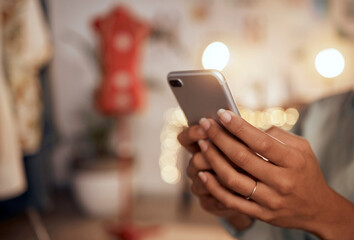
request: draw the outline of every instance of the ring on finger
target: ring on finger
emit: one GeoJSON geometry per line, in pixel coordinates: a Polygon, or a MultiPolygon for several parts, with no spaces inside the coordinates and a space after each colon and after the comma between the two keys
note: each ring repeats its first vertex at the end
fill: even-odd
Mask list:
{"type": "Polygon", "coordinates": [[[251,194],[246,197],[246,200],[250,200],[255,192],[257,188],[257,181],[255,181],[255,185],[251,193],[251,194]]]}

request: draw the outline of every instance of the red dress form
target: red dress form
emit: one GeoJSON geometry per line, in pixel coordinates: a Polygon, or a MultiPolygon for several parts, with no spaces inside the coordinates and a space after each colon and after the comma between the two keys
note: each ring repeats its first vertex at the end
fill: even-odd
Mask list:
{"type": "MultiPolygon", "coordinates": [[[[143,43],[149,32],[149,27],[144,23],[135,18],[123,7],[116,7],[108,15],[95,19],[93,26],[99,37],[100,43],[100,50],[102,78],[96,98],[96,104],[98,108],[104,115],[117,116],[118,150],[118,159],[121,167],[125,173],[132,172],[132,156],[130,134],[130,123],[127,116],[142,107],[145,99],[145,88],[139,72],[140,52],[143,43]]],[[[132,223],[133,202],[132,193],[132,184],[130,181],[127,191],[121,191],[129,194],[127,204],[120,215],[120,224],[109,228],[110,233],[122,240],[139,240],[154,231],[156,227],[137,228],[132,223]]]]}
{"type": "Polygon", "coordinates": [[[140,52],[143,43],[149,33],[149,29],[147,25],[134,17],[123,7],[114,8],[107,16],[97,18],[94,22],[94,28],[98,35],[100,40],[102,79],[97,98],[98,107],[104,114],[116,116],[130,114],[142,106],[144,99],[144,86],[140,76],[139,68],[140,62],[140,52]]]}

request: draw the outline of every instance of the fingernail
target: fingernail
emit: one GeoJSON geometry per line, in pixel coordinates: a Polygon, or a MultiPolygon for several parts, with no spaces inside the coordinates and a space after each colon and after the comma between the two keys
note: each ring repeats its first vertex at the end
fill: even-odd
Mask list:
{"type": "Polygon", "coordinates": [[[198,128],[198,130],[197,131],[200,136],[205,137],[206,137],[206,134],[204,130],[202,129],[204,128],[198,128]]]}
{"type": "Polygon", "coordinates": [[[201,118],[199,122],[199,123],[202,127],[204,130],[208,130],[210,126],[210,124],[209,120],[208,120],[205,118],[201,118]]]}
{"type": "Polygon", "coordinates": [[[202,152],[207,152],[205,151],[209,148],[208,147],[207,143],[203,140],[199,140],[198,143],[202,152]]]}
{"type": "Polygon", "coordinates": [[[231,114],[227,111],[223,109],[219,109],[217,112],[218,115],[220,119],[223,123],[229,123],[231,120],[231,114]]]}
{"type": "Polygon", "coordinates": [[[206,174],[202,173],[204,172],[199,172],[198,175],[200,179],[201,179],[203,183],[206,183],[208,179],[207,178],[206,174]]]}

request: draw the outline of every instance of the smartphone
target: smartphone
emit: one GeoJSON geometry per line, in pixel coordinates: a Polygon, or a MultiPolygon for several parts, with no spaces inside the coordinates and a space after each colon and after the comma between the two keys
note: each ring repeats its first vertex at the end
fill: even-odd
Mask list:
{"type": "Polygon", "coordinates": [[[217,112],[220,108],[230,110],[239,115],[240,114],[235,101],[224,76],[218,70],[194,70],[192,71],[180,71],[170,72],[167,77],[168,82],[178,102],[186,117],[189,126],[198,124],[199,120],[202,118],[211,118],[219,122],[217,112]]]}

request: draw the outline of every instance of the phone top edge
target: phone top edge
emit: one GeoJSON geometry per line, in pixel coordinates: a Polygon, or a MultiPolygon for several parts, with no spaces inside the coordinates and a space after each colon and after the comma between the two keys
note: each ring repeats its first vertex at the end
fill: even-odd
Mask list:
{"type": "Polygon", "coordinates": [[[168,73],[167,78],[167,80],[170,80],[172,78],[176,78],[184,76],[199,76],[212,74],[216,79],[218,79],[219,83],[222,85],[226,83],[225,77],[223,75],[220,71],[212,69],[207,69],[209,70],[189,70],[179,71],[175,71],[168,73]]]}

